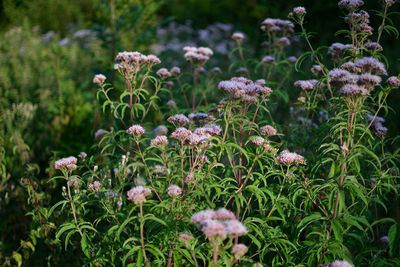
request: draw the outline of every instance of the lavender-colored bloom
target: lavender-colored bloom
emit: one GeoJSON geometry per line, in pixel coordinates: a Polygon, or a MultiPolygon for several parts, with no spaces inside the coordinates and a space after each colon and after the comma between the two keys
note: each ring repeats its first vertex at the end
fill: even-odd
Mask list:
{"type": "Polygon", "coordinates": [[[301,164],[305,165],[306,163],[306,161],[303,156],[300,155],[296,153],[287,151],[288,150],[285,150],[281,152],[281,153],[276,159],[279,164],[290,165],[295,165],[297,166],[301,164]]]}
{"type": "Polygon", "coordinates": [[[174,198],[180,196],[182,193],[182,191],[180,187],[176,185],[172,185],[168,187],[167,192],[169,196],[174,198]]]}
{"type": "Polygon", "coordinates": [[[95,75],[93,79],[93,83],[98,84],[100,87],[103,84],[106,79],[106,77],[102,74],[99,74],[95,75]]]}
{"type": "Polygon", "coordinates": [[[175,76],[177,76],[181,73],[181,69],[178,67],[173,67],[170,71],[171,74],[175,76]]]}
{"type": "Polygon", "coordinates": [[[192,240],[194,238],[191,234],[185,233],[181,234],[180,233],[178,237],[180,241],[185,243],[186,242],[192,240]]]}
{"type": "Polygon", "coordinates": [[[83,161],[87,156],[88,155],[84,152],[80,152],[78,156],[79,156],[79,159],[80,157],[83,161]]]}
{"type": "Polygon", "coordinates": [[[344,8],[350,11],[353,11],[363,5],[365,3],[361,0],[340,0],[338,4],[340,8],[344,8]]]}
{"type": "Polygon", "coordinates": [[[200,222],[200,228],[203,233],[210,239],[216,238],[225,239],[227,235],[227,233],[226,229],[223,224],[215,220],[205,220],[200,222]]]}
{"type": "Polygon", "coordinates": [[[289,56],[291,57],[287,57],[289,58],[287,59],[289,63],[293,64],[297,62],[297,58],[293,56],[289,56]]]}
{"type": "Polygon", "coordinates": [[[355,62],[355,66],[359,68],[364,72],[375,72],[375,74],[380,75],[387,75],[387,72],[385,67],[383,63],[376,59],[372,57],[365,57],[360,59],[355,62]]]}
{"type": "Polygon", "coordinates": [[[171,135],[172,138],[175,138],[181,141],[182,142],[186,140],[192,133],[191,131],[183,127],[179,127],[181,128],[177,128],[171,135]]]}
{"type": "Polygon", "coordinates": [[[191,219],[192,223],[198,224],[203,221],[208,220],[214,220],[216,217],[215,211],[211,210],[206,210],[202,211],[194,213],[191,219]]]}
{"type": "Polygon", "coordinates": [[[161,61],[157,56],[153,55],[148,55],[147,58],[147,62],[149,65],[153,65],[160,64],[161,62],[161,61]]]}
{"type": "Polygon", "coordinates": [[[244,39],[244,34],[239,32],[235,32],[234,34],[233,32],[232,38],[233,40],[240,41],[244,39]]]}
{"type": "Polygon", "coordinates": [[[214,67],[211,71],[216,74],[221,74],[222,72],[220,68],[218,67],[214,67]]]}
{"type": "Polygon", "coordinates": [[[167,135],[168,131],[168,128],[167,127],[163,125],[160,125],[154,129],[154,133],[156,136],[163,135],[167,135]]]}
{"type": "Polygon", "coordinates": [[[97,191],[97,192],[99,191],[101,187],[101,183],[98,181],[94,181],[93,183],[89,184],[88,189],[91,191],[97,191]]]}
{"type": "Polygon", "coordinates": [[[351,48],[352,46],[350,44],[334,43],[329,47],[328,52],[328,54],[334,57],[339,57],[345,51],[351,48]]]}
{"type": "Polygon", "coordinates": [[[264,56],[262,59],[262,63],[265,64],[271,63],[275,63],[275,58],[272,56],[264,56]]]}
{"type": "Polygon", "coordinates": [[[168,78],[172,75],[171,74],[166,68],[162,68],[158,70],[156,74],[162,79],[163,79],[163,80],[168,78]]]}
{"type": "Polygon", "coordinates": [[[55,162],[55,166],[54,164],[55,169],[61,170],[65,170],[70,171],[75,170],[77,167],[77,158],[72,156],[64,158],[62,158],[56,161],[55,162]]]}
{"type": "Polygon", "coordinates": [[[117,203],[117,206],[120,207],[123,205],[123,202],[119,200],[117,203]]]}
{"type": "Polygon", "coordinates": [[[340,89],[340,93],[343,95],[348,96],[364,96],[368,95],[368,91],[364,86],[360,86],[356,84],[346,84],[340,89]]]}
{"type": "Polygon", "coordinates": [[[152,141],[151,139],[151,146],[155,146],[161,148],[167,145],[168,145],[168,140],[167,136],[159,136],[155,137],[152,141]]]}
{"type": "Polygon", "coordinates": [[[138,125],[133,125],[127,129],[126,132],[127,133],[132,135],[136,137],[139,137],[145,133],[145,129],[142,126],[138,125]]]}
{"type": "Polygon", "coordinates": [[[167,121],[174,125],[176,127],[180,127],[185,125],[190,122],[189,121],[189,120],[185,115],[181,114],[177,114],[168,118],[167,121]]]}
{"type": "Polygon", "coordinates": [[[231,220],[228,220],[223,222],[223,224],[228,234],[232,236],[242,236],[247,234],[248,232],[247,228],[239,221],[235,219],[231,220]]]}
{"type": "Polygon", "coordinates": [[[387,82],[388,84],[393,87],[400,87],[400,79],[398,77],[394,76],[393,76],[389,78],[388,77],[387,82]]]}
{"type": "Polygon", "coordinates": [[[383,47],[379,44],[375,42],[371,42],[367,44],[366,43],[365,47],[370,50],[382,51],[383,49],[383,47]]]}
{"type": "Polygon", "coordinates": [[[306,13],[306,9],[304,7],[298,6],[300,7],[297,7],[293,9],[293,13],[298,17],[299,17],[299,18],[304,16],[306,13]]]}
{"type": "Polygon", "coordinates": [[[272,126],[270,125],[266,125],[260,128],[260,132],[262,135],[269,136],[273,136],[277,134],[277,130],[272,126]]]}
{"type": "Polygon", "coordinates": [[[106,132],[104,129],[100,129],[96,131],[94,135],[95,140],[100,140],[103,136],[107,134],[107,130],[106,132]]]}
{"type": "Polygon", "coordinates": [[[236,219],[236,218],[233,212],[228,210],[224,208],[221,208],[215,211],[215,219],[222,221],[227,220],[232,220],[236,219]]]}
{"type": "Polygon", "coordinates": [[[136,186],[127,192],[128,199],[132,201],[137,204],[142,203],[147,200],[145,198],[151,194],[151,190],[142,186],[136,186]]]}
{"type": "Polygon", "coordinates": [[[336,68],[332,70],[328,73],[328,74],[332,81],[340,84],[351,83],[356,83],[358,80],[358,76],[353,74],[346,70],[336,68]]]}
{"type": "Polygon", "coordinates": [[[362,74],[360,77],[360,80],[364,82],[367,86],[372,86],[372,87],[376,86],[380,84],[382,79],[381,78],[380,76],[375,75],[367,73],[366,74],[362,74]]]}
{"type": "Polygon", "coordinates": [[[318,85],[318,81],[313,79],[314,80],[299,80],[294,83],[294,86],[300,88],[304,91],[311,91],[315,89],[318,85]]]}
{"type": "Polygon", "coordinates": [[[188,174],[185,179],[185,182],[189,184],[190,183],[194,180],[194,176],[192,172],[188,174]]]}
{"type": "Polygon", "coordinates": [[[344,260],[335,260],[335,261],[329,264],[325,264],[324,267],[354,267],[353,265],[348,262],[344,260]]]}

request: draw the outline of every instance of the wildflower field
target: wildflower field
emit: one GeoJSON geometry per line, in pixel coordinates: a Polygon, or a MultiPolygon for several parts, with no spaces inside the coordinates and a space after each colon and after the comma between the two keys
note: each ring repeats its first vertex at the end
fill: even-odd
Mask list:
{"type": "Polygon", "coordinates": [[[263,266],[334,267],[367,266],[381,267],[400,266],[400,90],[400,2],[395,0],[263,1],[159,0],[1,0],[0,8],[0,266],[263,266]]]}

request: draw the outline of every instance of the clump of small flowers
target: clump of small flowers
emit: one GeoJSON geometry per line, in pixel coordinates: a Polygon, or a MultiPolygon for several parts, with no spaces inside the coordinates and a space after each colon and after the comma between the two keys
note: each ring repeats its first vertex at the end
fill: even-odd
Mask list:
{"type": "Polygon", "coordinates": [[[76,169],[77,167],[77,158],[72,156],[69,157],[63,158],[62,158],[54,162],[56,163],[54,165],[55,169],[56,169],[64,171],[71,171],[76,169]]]}
{"type": "Polygon", "coordinates": [[[377,116],[375,117],[369,114],[367,114],[367,118],[369,123],[371,123],[372,130],[376,133],[377,136],[381,136],[385,135],[388,129],[387,128],[383,126],[383,124],[385,121],[385,119],[381,117],[377,116]]]}
{"type": "Polygon", "coordinates": [[[163,80],[168,78],[172,75],[171,74],[166,68],[162,68],[158,70],[156,74],[163,80]]]}
{"type": "Polygon", "coordinates": [[[235,259],[237,260],[241,258],[247,253],[248,249],[248,247],[246,245],[242,244],[235,244],[232,248],[232,254],[233,254],[235,259]]]}
{"type": "Polygon", "coordinates": [[[314,79],[311,80],[299,80],[294,83],[294,86],[299,88],[304,91],[311,91],[318,87],[318,81],[314,79]]]}
{"type": "Polygon", "coordinates": [[[289,56],[291,57],[287,57],[289,58],[287,59],[289,63],[293,64],[297,62],[297,58],[293,56],[289,56]]]}
{"type": "Polygon", "coordinates": [[[167,121],[174,125],[176,128],[181,127],[189,123],[189,120],[185,115],[181,114],[177,114],[168,118],[167,121]]]}
{"type": "Polygon", "coordinates": [[[125,74],[129,75],[133,73],[137,73],[141,69],[145,67],[151,68],[153,65],[160,64],[161,62],[159,58],[153,55],[147,55],[149,56],[144,55],[139,52],[135,51],[136,52],[129,52],[125,51],[123,52],[119,52],[114,60],[118,63],[113,67],[118,70],[121,74],[125,74]]]}
{"type": "Polygon", "coordinates": [[[96,85],[102,86],[104,82],[106,79],[106,77],[105,76],[101,74],[96,74],[98,75],[95,75],[93,79],[93,83],[98,84],[96,85]]]}
{"type": "Polygon", "coordinates": [[[272,56],[265,56],[263,57],[261,62],[264,64],[275,63],[275,58],[272,56]]]}
{"type": "Polygon", "coordinates": [[[194,176],[192,172],[188,174],[185,179],[185,182],[189,184],[190,183],[194,180],[194,176]]]}
{"type": "Polygon", "coordinates": [[[180,196],[182,193],[182,191],[180,187],[176,185],[172,185],[168,187],[167,192],[170,197],[174,198],[180,196]]]}
{"type": "Polygon", "coordinates": [[[80,152],[78,156],[79,156],[79,159],[80,157],[83,161],[87,156],[88,155],[84,152],[80,152]]]}
{"type": "Polygon", "coordinates": [[[167,127],[163,125],[161,125],[157,126],[154,130],[154,134],[157,136],[163,135],[167,135],[168,133],[168,129],[167,127]]]}
{"type": "Polygon", "coordinates": [[[161,148],[167,145],[168,145],[168,140],[167,136],[157,136],[152,140],[151,141],[151,146],[155,146],[161,148]]]}
{"type": "Polygon", "coordinates": [[[206,47],[198,47],[200,48],[194,47],[184,47],[183,49],[185,53],[184,56],[188,62],[192,63],[190,64],[201,66],[205,64],[210,58],[213,54],[213,52],[210,48],[206,47]]]}
{"type": "Polygon", "coordinates": [[[345,260],[337,260],[333,261],[333,262],[329,264],[325,264],[324,267],[354,267],[354,266],[345,260]]]}
{"type": "Polygon", "coordinates": [[[189,130],[183,127],[179,127],[181,128],[177,128],[171,135],[172,138],[175,138],[181,141],[182,142],[187,139],[191,134],[192,136],[192,131],[189,130]]]}
{"type": "Polygon", "coordinates": [[[394,76],[390,77],[387,80],[387,82],[390,86],[394,87],[398,88],[396,87],[400,87],[400,79],[398,77],[394,76]]]}
{"type": "Polygon", "coordinates": [[[89,184],[88,189],[91,191],[97,191],[97,192],[99,191],[101,187],[101,183],[98,181],[94,181],[94,182],[89,184]]]}
{"type": "Polygon", "coordinates": [[[277,130],[272,126],[270,125],[266,125],[260,128],[260,133],[265,136],[273,136],[277,134],[277,130]]]}
{"type": "Polygon", "coordinates": [[[264,86],[262,86],[250,80],[243,77],[234,77],[230,79],[232,80],[221,81],[218,86],[218,88],[228,94],[231,99],[245,102],[249,103],[253,103],[257,102],[257,97],[261,95],[266,96],[270,95],[272,92],[271,88],[264,86]]]}
{"type": "Polygon", "coordinates": [[[280,155],[276,157],[276,159],[279,164],[288,165],[295,165],[297,166],[301,164],[305,165],[306,163],[306,161],[303,156],[300,155],[296,153],[287,151],[288,150],[283,150],[280,155]]]}
{"type": "Polygon", "coordinates": [[[161,165],[154,165],[153,167],[153,171],[157,174],[161,175],[171,172],[163,166],[161,165]]]}
{"type": "Polygon", "coordinates": [[[142,186],[136,186],[127,192],[128,199],[132,201],[136,204],[139,204],[145,202],[147,196],[151,195],[151,190],[142,186]]]}
{"type": "Polygon", "coordinates": [[[181,69],[180,68],[175,66],[176,67],[171,68],[170,71],[171,75],[176,76],[177,76],[181,73],[181,69]]]}
{"type": "Polygon", "coordinates": [[[236,32],[232,34],[232,38],[233,40],[240,41],[244,39],[244,34],[239,32],[236,32]]]}
{"type": "Polygon", "coordinates": [[[347,9],[350,11],[353,11],[363,5],[365,3],[361,0],[342,0],[338,2],[339,7],[347,9]]]}
{"type": "Polygon", "coordinates": [[[132,135],[137,138],[138,137],[139,137],[145,133],[145,129],[142,126],[138,125],[133,125],[127,129],[126,132],[127,133],[132,135]]]}

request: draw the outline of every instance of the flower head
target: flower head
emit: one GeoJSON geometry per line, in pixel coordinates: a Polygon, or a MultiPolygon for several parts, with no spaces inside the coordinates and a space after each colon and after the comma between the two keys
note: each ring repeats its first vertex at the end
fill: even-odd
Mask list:
{"type": "Polygon", "coordinates": [[[136,137],[139,137],[145,133],[145,131],[143,127],[139,125],[133,125],[125,131],[127,132],[127,133],[132,135],[136,137]]]}
{"type": "Polygon", "coordinates": [[[277,130],[272,126],[270,125],[266,125],[260,128],[260,132],[262,135],[269,136],[273,136],[277,134],[277,130]]]}
{"type": "Polygon", "coordinates": [[[225,227],[228,234],[234,236],[239,236],[246,235],[248,232],[247,228],[239,221],[235,219],[231,220],[228,220],[223,222],[223,224],[225,227]]]}
{"type": "Polygon", "coordinates": [[[72,156],[64,158],[62,158],[56,161],[55,162],[55,166],[54,164],[55,169],[61,170],[65,170],[70,171],[75,170],[77,167],[77,158],[72,156]]]}
{"type": "Polygon", "coordinates": [[[306,161],[303,156],[300,155],[296,153],[285,150],[286,151],[282,151],[281,153],[276,159],[279,164],[290,165],[294,165],[298,166],[300,164],[306,165],[306,161]]]}
{"type": "Polygon", "coordinates": [[[105,76],[101,74],[96,74],[98,75],[95,75],[93,79],[93,83],[98,84],[100,87],[103,84],[106,79],[106,77],[105,76]]]}
{"type": "Polygon", "coordinates": [[[151,194],[151,190],[142,186],[136,186],[127,192],[128,199],[132,201],[137,204],[142,203],[147,200],[145,198],[151,194]]]}
{"type": "Polygon", "coordinates": [[[181,195],[182,193],[182,191],[180,187],[176,185],[172,185],[168,187],[167,192],[169,196],[175,198],[173,197],[177,197],[181,195]]]}
{"type": "Polygon", "coordinates": [[[200,222],[200,228],[203,233],[210,239],[216,238],[218,237],[222,239],[225,239],[227,235],[227,233],[226,229],[223,224],[215,220],[204,220],[200,222]]]}
{"type": "Polygon", "coordinates": [[[244,39],[244,34],[239,32],[235,32],[234,34],[233,32],[232,38],[233,40],[240,41],[244,39]]]}
{"type": "Polygon", "coordinates": [[[161,148],[167,145],[168,145],[168,140],[167,136],[161,135],[163,136],[157,136],[152,140],[151,141],[151,146],[155,146],[161,148]]]}
{"type": "Polygon", "coordinates": [[[171,116],[166,120],[175,126],[176,127],[181,127],[189,123],[189,120],[185,115],[181,114],[178,114],[171,116]]]}
{"type": "Polygon", "coordinates": [[[238,243],[240,244],[235,244],[232,248],[232,254],[233,254],[235,259],[237,260],[244,256],[247,252],[248,251],[248,247],[246,245],[242,244],[238,243]]]}
{"type": "Polygon", "coordinates": [[[236,218],[233,212],[228,210],[224,208],[219,208],[221,209],[216,210],[214,216],[215,214],[215,219],[222,221],[227,220],[232,220],[236,219],[236,218]]]}
{"type": "Polygon", "coordinates": [[[192,222],[196,224],[198,224],[202,221],[208,220],[212,220],[216,218],[216,215],[214,210],[205,210],[203,211],[202,211],[194,213],[191,219],[192,222]]]}

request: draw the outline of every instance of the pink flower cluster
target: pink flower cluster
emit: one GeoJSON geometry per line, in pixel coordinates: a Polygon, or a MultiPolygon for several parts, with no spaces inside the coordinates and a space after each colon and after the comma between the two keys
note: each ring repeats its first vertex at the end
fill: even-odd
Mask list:
{"type": "Polygon", "coordinates": [[[103,84],[106,79],[106,77],[105,76],[101,74],[96,74],[98,75],[95,75],[93,79],[93,83],[98,84],[100,87],[103,84]]]}
{"type": "Polygon", "coordinates": [[[339,57],[347,50],[351,49],[352,46],[350,44],[334,43],[329,47],[328,52],[328,54],[334,57],[339,57]]]}
{"type": "Polygon", "coordinates": [[[175,76],[177,76],[181,73],[181,69],[180,68],[175,66],[176,67],[174,67],[170,69],[170,73],[175,76]]]}
{"type": "Polygon", "coordinates": [[[229,80],[222,81],[219,83],[218,88],[228,94],[231,99],[237,100],[249,103],[257,102],[257,97],[261,95],[266,96],[271,95],[272,91],[269,87],[263,86],[243,77],[234,77],[229,80]]]}
{"type": "Polygon", "coordinates": [[[273,136],[277,134],[277,130],[274,127],[270,125],[265,125],[260,128],[260,132],[262,135],[269,136],[273,136]]]}
{"type": "Polygon", "coordinates": [[[240,32],[235,32],[234,34],[233,32],[232,38],[233,40],[240,41],[244,39],[244,34],[240,32]]]}
{"type": "Polygon", "coordinates": [[[168,140],[167,136],[161,135],[163,136],[157,136],[152,140],[151,141],[151,146],[155,146],[161,148],[167,145],[168,145],[168,140]]]}
{"type": "Polygon", "coordinates": [[[72,156],[64,158],[62,158],[56,161],[55,162],[55,166],[54,164],[55,169],[69,171],[75,170],[77,167],[77,158],[72,156]]]}
{"type": "Polygon", "coordinates": [[[262,23],[261,29],[268,32],[272,32],[278,35],[289,35],[293,33],[294,31],[294,25],[291,21],[273,18],[266,18],[262,23]]]}
{"type": "Polygon", "coordinates": [[[301,164],[305,165],[306,163],[306,161],[304,157],[298,154],[293,152],[289,152],[288,150],[283,150],[280,155],[276,157],[276,159],[279,164],[290,165],[295,165],[297,166],[301,164]]]}
{"type": "Polygon", "coordinates": [[[398,77],[394,76],[390,77],[387,80],[387,82],[390,86],[395,87],[400,87],[400,79],[398,77]]]}
{"type": "Polygon", "coordinates": [[[179,127],[181,128],[177,128],[171,135],[171,137],[177,139],[182,142],[186,140],[191,134],[192,136],[192,131],[189,130],[183,127],[179,127]]]}
{"type": "Polygon", "coordinates": [[[201,113],[192,113],[188,115],[188,118],[193,121],[202,123],[212,121],[216,120],[215,119],[214,117],[205,113],[199,112],[201,113]]]}
{"type": "Polygon", "coordinates": [[[98,192],[99,191],[101,187],[101,183],[98,181],[94,181],[94,182],[89,184],[88,189],[88,190],[93,191],[94,191],[98,192]]]}
{"type": "Polygon", "coordinates": [[[172,185],[168,187],[167,190],[168,195],[173,198],[180,196],[182,193],[182,191],[180,187],[176,185],[172,185]]]}
{"type": "Polygon", "coordinates": [[[206,47],[198,47],[200,48],[194,47],[189,47],[187,46],[183,48],[183,49],[185,53],[184,56],[187,61],[194,65],[198,65],[200,66],[205,64],[210,58],[213,54],[213,52],[210,48],[206,47]]]}
{"type": "Polygon", "coordinates": [[[340,0],[338,4],[340,8],[344,8],[350,10],[348,11],[353,11],[363,5],[365,3],[361,0],[340,0]]]}
{"type": "Polygon", "coordinates": [[[227,235],[235,236],[239,236],[246,235],[248,232],[247,228],[239,221],[237,221],[234,213],[224,208],[215,211],[213,210],[206,210],[195,213],[192,217],[191,221],[196,224],[199,224],[200,228],[206,236],[210,239],[217,237],[224,239],[227,235]]]}
{"type": "Polygon", "coordinates": [[[126,132],[127,133],[133,135],[135,137],[139,137],[145,133],[145,129],[142,126],[138,125],[133,125],[127,129],[126,132]]]}
{"type": "Polygon", "coordinates": [[[345,260],[337,260],[333,261],[333,262],[329,264],[325,264],[324,267],[354,267],[354,266],[345,260]]]}
{"type": "Polygon", "coordinates": [[[183,114],[175,114],[177,115],[170,116],[167,120],[168,122],[172,124],[176,127],[181,127],[189,123],[189,119],[183,114]]]}
{"type": "Polygon", "coordinates": [[[294,86],[303,90],[304,91],[311,91],[318,87],[318,81],[314,79],[311,80],[299,80],[294,83],[294,86]]]}
{"type": "Polygon", "coordinates": [[[127,192],[128,199],[132,201],[137,204],[138,204],[142,203],[146,201],[146,197],[150,195],[151,194],[151,190],[142,186],[136,186],[127,192]]]}
{"type": "Polygon", "coordinates": [[[172,74],[168,71],[169,70],[165,68],[161,68],[155,73],[163,80],[169,78],[172,74]]]}

